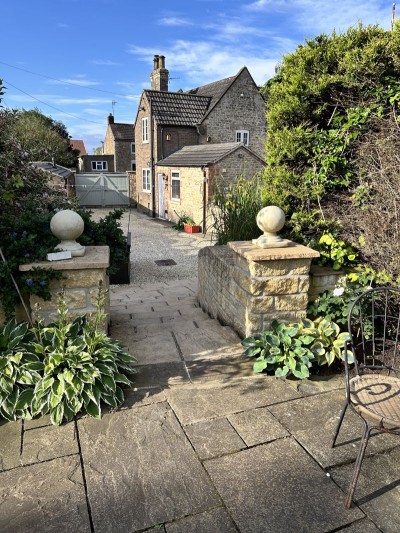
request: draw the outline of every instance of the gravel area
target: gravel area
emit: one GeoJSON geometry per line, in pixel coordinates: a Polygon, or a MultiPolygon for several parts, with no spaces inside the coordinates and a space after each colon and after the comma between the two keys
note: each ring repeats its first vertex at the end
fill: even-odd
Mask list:
{"type": "MultiPolygon", "coordinates": [[[[137,285],[197,277],[197,256],[200,248],[211,245],[210,237],[199,234],[189,234],[175,230],[170,223],[159,219],[154,219],[140,212],[134,208],[126,210],[121,220],[121,225],[126,233],[129,227],[131,234],[131,284],[137,285]],[[160,266],[155,263],[156,260],[166,260],[171,259],[177,264],[166,266],[160,266]]],[[[106,215],[112,209],[106,208],[92,208],[93,213],[92,218],[98,220],[106,215]]]]}

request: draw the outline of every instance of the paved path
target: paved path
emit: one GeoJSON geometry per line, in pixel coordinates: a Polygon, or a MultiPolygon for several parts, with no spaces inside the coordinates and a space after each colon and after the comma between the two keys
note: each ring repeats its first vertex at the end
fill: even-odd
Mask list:
{"type": "MultiPolygon", "coordinates": [[[[300,382],[253,375],[250,361],[243,357],[238,337],[230,328],[222,326],[199,309],[196,298],[196,276],[180,279],[181,267],[178,260],[176,280],[171,274],[173,267],[153,267],[151,247],[138,253],[139,241],[132,248],[133,284],[111,287],[111,335],[125,342],[138,359],[138,371],[133,390],[127,391],[125,408],[104,415],[101,421],[84,418],[58,428],[50,426],[47,417],[31,422],[4,423],[0,428],[0,532],[60,532],[133,533],[137,532],[194,533],[334,532],[363,533],[400,531],[399,501],[400,451],[397,440],[381,436],[371,439],[356,494],[358,505],[347,511],[343,504],[362,428],[350,415],[346,418],[338,447],[332,450],[329,443],[343,397],[342,379],[337,378],[300,382]],[[135,282],[136,258],[140,255],[143,271],[160,272],[160,281],[135,282]]],[[[174,234],[172,229],[162,225],[163,242],[179,243],[183,255],[195,251],[201,241],[174,234]]],[[[153,231],[159,224],[134,214],[133,231],[153,231]]],[[[177,259],[172,247],[162,254],[177,259]]],[[[155,237],[148,234],[146,243],[155,237]]]]}

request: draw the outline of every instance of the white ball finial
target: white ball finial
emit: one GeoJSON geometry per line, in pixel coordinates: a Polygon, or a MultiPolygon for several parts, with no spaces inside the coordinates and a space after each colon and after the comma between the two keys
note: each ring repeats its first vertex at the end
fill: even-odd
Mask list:
{"type": "Polygon", "coordinates": [[[50,221],[50,228],[52,232],[61,242],[56,247],[57,250],[70,251],[72,256],[83,256],[85,252],[85,247],[80,245],[76,240],[83,233],[84,227],[84,222],[81,216],[73,210],[63,210],[56,213],[50,221]]]}
{"type": "Polygon", "coordinates": [[[272,248],[287,247],[292,241],[282,239],[278,234],[276,233],[282,229],[285,223],[285,214],[283,210],[277,206],[267,206],[260,210],[256,218],[257,226],[265,233],[257,239],[252,240],[253,243],[262,248],[272,248]]]}

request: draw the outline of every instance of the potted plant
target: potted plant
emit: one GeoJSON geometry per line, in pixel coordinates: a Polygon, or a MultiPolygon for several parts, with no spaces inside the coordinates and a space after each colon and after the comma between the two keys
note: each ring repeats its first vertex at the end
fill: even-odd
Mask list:
{"type": "Polygon", "coordinates": [[[198,233],[201,231],[201,227],[194,222],[190,217],[186,217],[183,221],[184,231],[187,233],[198,233]]]}

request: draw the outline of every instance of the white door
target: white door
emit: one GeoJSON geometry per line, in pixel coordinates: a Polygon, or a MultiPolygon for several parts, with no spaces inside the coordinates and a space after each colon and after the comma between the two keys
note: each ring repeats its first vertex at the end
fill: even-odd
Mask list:
{"type": "Polygon", "coordinates": [[[165,219],[165,178],[164,174],[159,173],[157,181],[158,181],[158,206],[159,218],[164,219],[165,219]]]}

